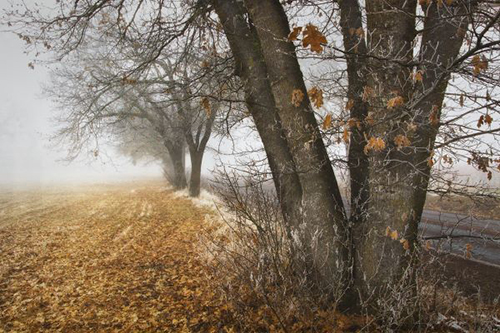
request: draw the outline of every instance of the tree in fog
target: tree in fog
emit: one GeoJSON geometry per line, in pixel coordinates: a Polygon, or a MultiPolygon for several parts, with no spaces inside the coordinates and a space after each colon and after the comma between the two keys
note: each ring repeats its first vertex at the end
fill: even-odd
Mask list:
{"type": "MultiPolygon", "coordinates": [[[[71,157],[78,155],[84,146],[97,145],[100,135],[113,135],[119,143],[120,150],[134,157],[143,156],[155,157],[162,162],[165,174],[176,190],[187,187],[185,167],[185,154],[188,147],[191,164],[191,175],[189,183],[190,195],[198,196],[200,192],[201,168],[203,157],[220,104],[217,100],[224,94],[224,87],[205,72],[211,57],[201,54],[180,57],[178,53],[172,52],[156,59],[145,66],[140,73],[127,74],[126,69],[134,63],[140,63],[142,56],[137,50],[135,41],[123,42],[118,51],[108,45],[114,41],[109,30],[106,37],[92,39],[76,53],[67,59],[62,67],[53,71],[54,81],[46,90],[54,99],[61,111],[60,122],[63,126],[57,135],[62,142],[71,145],[70,152],[71,157]],[[131,142],[130,137],[139,139],[131,142]],[[152,147],[145,147],[149,141],[152,147]]],[[[97,154],[98,148],[92,148],[91,153],[97,154]]]]}

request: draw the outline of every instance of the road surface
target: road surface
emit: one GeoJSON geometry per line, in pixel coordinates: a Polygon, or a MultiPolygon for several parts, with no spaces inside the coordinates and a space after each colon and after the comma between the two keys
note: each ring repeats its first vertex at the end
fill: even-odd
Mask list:
{"type": "Polygon", "coordinates": [[[500,267],[500,221],[486,219],[482,220],[463,215],[433,211],[424,211],[420,228],[421,236],[425,239],[429,239],[433,248],[449,252],[455,255],[465,256],[467,243],[472,246],[471,253],[471,260],[478,261],[488,264],[500,267]],[[439,239],[436,237],[444,237],[439,239]]]}

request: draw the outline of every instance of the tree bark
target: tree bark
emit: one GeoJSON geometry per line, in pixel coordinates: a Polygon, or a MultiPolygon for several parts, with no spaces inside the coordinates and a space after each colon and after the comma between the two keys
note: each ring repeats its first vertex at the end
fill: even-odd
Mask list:
{"type": "Polygon", "coordinates": [[[174,178],[171,185],[177,190],[181,190],[187,187],[187,182],[185,172],[185,154],[184,143],[179,143],[175,144],[165,141],[164,143],[169,153],[172,163],[173,168],[174,178]]]}
{"type": "Polygon", "coordinates": [[[409,116],[400,105],[388,107],[391,98],[400,97],[406,102],[411,96],[411,88],[407,84],[411,71],[411,66],[407,66],[413,59],[413,40],[415,36],[415,19],[416,1],[396,0],[372,0],[366,2],[368,37],[368,49],[374,58],[366,63],[370,70],[370,74],[367,78],[369,102],[374,121],[369,127],[367,137],[380,138],[384,140],[386,148],[379,152],[375,151],[369,152],[369,167],[366,175],[369,181],[369,198],[367,220],[356,228],[354,243],[356,262],[355,270],[356,286],[364,306],[375,312],[379,306],[393,306],[392,302],[399,298],[407,300],[414,295],[412,266],[409,248],[413,247],[415,224],[410,222],[414,207],[410,199],[414,189],[409,183],[413,170],[408,164],[408,152],[397,149],[393,139],[399,134],[404,134],[403,127],[409,116]]]}
{"type": "MultiPolygon", "coordinates": [[[[368,137],[382,137],[387,145],[383,152],[370,152],[369,169],[370,194],[368,214],[369,218],[356,233],[354,246],[357,250],[355,276],[363,276],[363,280],[356,279],[356,286],[363,301],[369,302],[368,308],[374,311],[383,304],[393,306],[400,302],[412,302],[416,289],[415,276],[416,258],[414,251],[417,247],[418,226],[424,206],[431,166],[429,162],[437,133],[438,126],[430,120],[431,113],[441,109],[448,80],[448,67],[458,54],[464,38],[457,35],[459,31],[466,28],[467,22],[464,9],[457,5],[453,10],[458,14],[451,18],[442,16],[449,8],[441,8],[434,2],[423,8],[426,14],[420,58],[421,65],[417,68],[423,76],[423,80],[415,82],[412,78],[413,42],[415,35],[415,1],[367,1],[367,24],[369,31],[369,49],[375,57],[369,64],[372,72],[368,83],[373,92],[370,105],[376,122],[369,129],[368,137]],[[393,139],[398,135],[404,135],[410,139],[412,147],[398,148],[393,139]],[[405,104],[391,107],[389,101],[396,96],[402,97],[405,104]],[[417,129],[409,129],[410,122],[415,125],[417,129]]],[[[410,315],[411,311],[403,312],[401,316],[410,315]]]]}
{"type": "Polygon", "coordinates": [[[350,185],[350,249],[350,258],[352,267],[351,284],[348,294],[351,299],[350,312],[361,312],[359,294],[355,289],[363,284],[363,273],[359,270],[356,257],[354,253],[355,249],[354,244],[361,243],[357,236],[364,227],[368,213],[369,203],[369,163],[368,156],[363,152],[366,142],[367,128],[366,119],[368,115],[369,105],[363,98],[363,92],[367,84],[367,69],[366,56],[367,50],[366,43],[363,30],[361,9],[357,0],[343,0],[338,1],[340,9],[340,22],[347,65],[348,85],[347,94],[350,118],[358,124],[350,128],[350,137],[348,149],[348,161],[350,185]]]}
{"type": "Polygon", "coordinates": [[[476,4],[456,3],[455,5],[441,8],[435,3],[421,7],[426,14],[424,22],[424,31],[420,50],[419,69],[423,75],[423,79],[416,92],[414,98],[415,122],[419,125],[416,131],[414,139],[415,153],[413,157],[413,164],[419,172],[415,174],[413,182],[415,189],[413,201],[416,221],[420,221],[425,203],[432,163],[429,163],[439,128],[439,122],[445,94],[453,64],[459,53],[465,37],[465,32],[470,21],[470,15],[476,4]],[[436,119],[432,121],[431,116],[434,111],[436,119]]]}
{"type": "Polygon", "coordinates": [[[202,162],[204,151],[190,152],[191,164],[191,172],[189,188],[189,195],[192,197],[197,197],[200,195],[201,183],[201,170],[202,162]]]}
{"type": "Polygon", "coordinates": [[[317,289],[329,293],[336,292],[340,294],[345,292],[348,266],[347,233],[347,225],[340,192],[308,97],[301,70],[296,57],[294,45],[287,38],[290,32],[287,18],[280,3],[274,0],[244,1],[251,19],[250,27],[256,39],[255,51],[260,53],[266,68],[277,112],[280,119],[288,148],[297,171],[302,191],[301,205],[304,222],[292,231],[298,238],[305,257],[306,271],[317,289]],[[299,106],[292,104],[292,95],[298,89],[305,96],[299,106]]]}
{"type": "MultiPolygon", "coordinates": [[[[293,110],[299,117],[303,124],[297,129],[301,131],[295,135],[290,135],[297,127],[289,128],[294,115],[283,113],[282,105],[275,101],[283,96],[275,96],[271,80],[275,80],[269,68],[276,65],[274,57],[270,62],[263,54],[262,50],[270,45],[261,45],[262,41],[252,24],[245,20],[245,11],[236,0],[215,1],[215,7],[224,28],[237,64],[237,71],[244,83],[246,101],[260,135],[266,152],[285,220],[288,226],[287,232],[292,241],[293,252],[301,255],[294,258],[297,272],[305,275],[317,297],[331,297],[334,293],[341,294],[345,291],[346,279],[344,275],[347,251],[338,245],[340,241],[345,241],[345,226],[332,223],[343,217],[340,195],[333,172],[320,136],[314,116],[309,108],[307,115],[301,115],[300,111],[293,110]],[[317,157],[306,166],[307,156],[312,157],[316,153],[323,154],[321,159],[317,157]],[[305,131],[310,136],[304,140],[298,139],[305,131]],[[288,118],[286,127],[282,118],[282,114],[288,118]],[[299,169],[297,163],[302,163],[299,169]],[[289,142],[295,140],[294,145],[289,142]]],[[[304,83],[300,80],[302,89],[306,94],[304,83]]],[[[290,90],[287,100],[292,97],[290,90]]]]}
{"type": "Polygon", "coordinates": [[[263,59],[259,44],[245,19],[245,10],[237,0],[217,0],[213,3],[227,37],[236,62],[236,73],[244,81],[245,100],[263,144],[269,164],[280,203],[284,219],[290,228],[299,226],[302,222],[301,206],[302,190],[292,157],[289,150],[287,141],[283,133],[281,121],[278,115],[267,72],[267,67],[263,59]]]}

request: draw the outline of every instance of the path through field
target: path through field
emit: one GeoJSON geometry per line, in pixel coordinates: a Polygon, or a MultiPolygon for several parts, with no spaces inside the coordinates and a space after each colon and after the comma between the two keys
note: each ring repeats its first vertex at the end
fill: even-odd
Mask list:
{"type": "Polygon", "coordinates": [[[44,331],[80,332],[85,331],[160,331],[164,332],[201,331],[223,331],[221,325],[229,315],[227,308],[207,284],[206,275],[198,257],[198,232],[208,211],[194,206],[186,199],[175,197],[160,184],[129,184],[93,187],[89,186],[68,190],[0,192],[0,332],[25,331],[35,332],[44,331]]]}

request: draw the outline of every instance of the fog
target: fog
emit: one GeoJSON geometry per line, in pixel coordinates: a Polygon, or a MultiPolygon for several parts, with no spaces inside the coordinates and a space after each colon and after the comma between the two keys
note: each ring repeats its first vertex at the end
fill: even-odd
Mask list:
{"type": "Polygon", "coordinates": [[[49,140],[54,131],[54,124],[50,121],[54,114],[54,107],[47,98],[43,98],[41,91],[41,84],[48,81],[48,69],[38,66],[33,70],[28,67],[31,57],[23,53],[24,43],[13,34],[0,32],[0,44],[2,49],[0,53],[0,184],[4,186],[18,186],[24,184],[35,184],[42,185],[75,182],[115,181],[117,180],[161,176],[161,168],[155,164],[145,165],[134,165],[127,159],[119,157],[112,147],[103,147],[106,153],[101,160],[90,161],[82,159],[70,163],[63,161],[66,155],[63,148],[55,149],[49,140]]]}
{"type": "MultiPolygon", "coordinates": [[[[55,149],[48,139],[54,132],[55,124],[50,120],[54,115],[55,106],[41,94],[41,84],[48,82],[49,76],[47,67],[36,66],[34,70],[28,67],[33,55],[24,55],[24,42],[14,35],[0,31],[0,44],[2,48],[0,57],[0,186],[39,185],[85,182],[100,182],[157,177],[161,177],[162,173],[160,166],[154,163],[133,165],[129,159],[117,155],[111,146],[100,147],[103,154],[96,160],[81,159],[69,163],[63,161],[66,154],[63,147],[55,149]]],[[[472,176],[475,181],[487,179],[485,175],[462,163],[458,169],[462,179],[472,176]]],[[[209,175],[216,165],[213,153],[208,149],[204,162],[203,174],[209,175]]],[[[234,142],[219,145],[219,138],[211,139],[210,147],[222,148],[228,154],[234,142]]],[[[235,145],[244,147],[250,142],[246,133],[235,145]]],[[[226,163],[235,162],[234,157],[222,156],[226,163]]],[[[499,185],[498,179],[493,179],[492,185],[499,185]]],[[[258,142],[258,138],[251,138],[252,143],[258,142]]],[[[6,5],[2,2],[0,9],[6,5]]]]}

